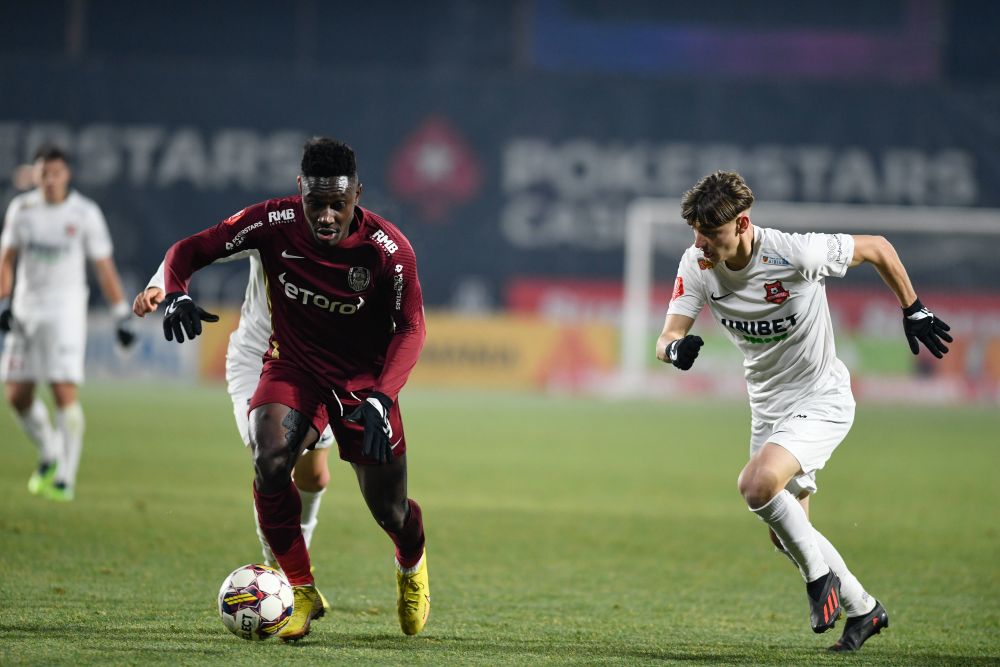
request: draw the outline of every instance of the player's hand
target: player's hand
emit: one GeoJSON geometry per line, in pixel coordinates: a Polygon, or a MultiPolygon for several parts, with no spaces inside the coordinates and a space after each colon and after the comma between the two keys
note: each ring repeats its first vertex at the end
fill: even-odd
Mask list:
{"type": "Polygon", "coordinates": [[[118,320],[116,327],[116,337],[119,344],[122,348],[127,349],[131,347],[137,340],[137,334],[129,315],[118,320]]]}
{"type": "Polygon", "coordinates": [[[912,353],[917,356],[919,349],[918,340],[936,357],[940,359],[950,349],[941,341],[953,342],[952,336],[946,332],[951,331],[948,325],[937,317],[922,304],[918,298],[913,304],[903,310],[904,317],[903,321],[904,331],[912,353]]]}
{"type": "Polygon", "coordinates": [[[166,340],[170,341],[175,339],[179,343],[184,343],[186,333],[188,340],[192,340],[202,333],[202,321],[209,322],[216,322],[220,319],[216,315],[209,313],[196,305],[189,295],[182,292],[174,292],[166,295],[164,300],[165,306],[163,328],[166,340]]]}
{"type": "Polygon", "coordinates": [[[135,297],[133,304],[132,311],[137,317],[143,317],[147,314],[155,311],[158,305],[163,301],[164,295],[163,290],[157,287],[149,287],[135,297]]]}
{"type": "Polygon", "coordinates": [[[666,349],[667,357],[674,366],[682,370],[689,370],[692,366],[699,353],[700,349],[704,343],[700,337],[695,335],[688,335],[683,338],[677,339],[671,342],[666,349]]]}
{"type": "Polygon", "coordinates": [[[389,418],[389,412],[393,403],[387,396],[379,392],[372,392],[367,398],[345,418],[349,421],[363,424],[364,430],[362,452],[365,456],[374,459],[380,463],[387,463],[393,461],[393,455],[390,443],[393,433],[389,418]]]}
{"type": "Polygon", "coordinates": [[[10,331],[13,325],[14,320],[12,311],[9,305],[9,299],[4,299],[0,301],[0,332],[6,333],[10,331]]]}

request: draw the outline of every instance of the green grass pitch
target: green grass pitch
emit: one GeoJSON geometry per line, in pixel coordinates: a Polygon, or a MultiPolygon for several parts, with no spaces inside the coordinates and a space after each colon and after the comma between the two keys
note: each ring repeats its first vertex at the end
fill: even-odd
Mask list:
{"type": "Polygon", "coordinates": [[[397,629],[391,543],[368,516],[348,465],[335,460],[312,550],[318,583],[334,607],[305,640],[295,645],[244,642],[224,631],[214,606],[217,588],[230,569],[260,559],[252,524],[249,459],[238,440],[224,387],[92,385],[82,391],[88,429],[76,501],[58,505],[29,495],[25,485],[36,455],[5,409],[0,412],[4,465],[0,467],[0,664],[382,664],[418,665],[671,664],[695,665],[760,664],[986,665],[1000,663],[1000,483],[1000,413],[994,408],[916,408],[859,406],[854,431],[819,477],[813,522],[837,545],[857,575],[890,611],[891,626],[854,656],[824,654],[843,626],[821,637],[810,632],[802,581],[789,563],[771,548],[764,527],[742,504],[734,485],[747,453],[748,409],[738,404],[637,402],[407,390],[402,399],[410,449],[410,494],[424,505],[433,602],[429,625],[419,637],[404,637],[397,629]]]}

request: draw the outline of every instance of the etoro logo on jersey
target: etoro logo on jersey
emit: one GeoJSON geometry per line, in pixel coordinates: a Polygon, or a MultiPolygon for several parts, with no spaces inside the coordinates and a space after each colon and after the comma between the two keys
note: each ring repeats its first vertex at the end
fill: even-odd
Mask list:
{"type": "Polygon", "coordinates": [[[771,303],[780,304],[789,298],[790,294],[783,286],[780,280],[778,280],[764,284],[765,296],[765,300],[771,303]]]}
{"type": "Polygon", "coordinates": [[[284,293],[287,298],[304,305],[311,305],[326,311],[347,315],[354,315],[364,304],[364,298],[358,297],[358,304],[335,300],[330,297],[296,285],[285,279],[286,273],[282,272],[278,277],[284,289],[284,293]]]}

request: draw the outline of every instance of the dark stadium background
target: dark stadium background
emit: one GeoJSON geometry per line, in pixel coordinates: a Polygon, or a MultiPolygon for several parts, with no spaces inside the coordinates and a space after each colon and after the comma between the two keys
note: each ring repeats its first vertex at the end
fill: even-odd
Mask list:
{"type": "MultiPolygon", "coordinates": [[[[700,175],[718,168],[739,169],[762,201],[942,208],[940,219],[890,233],[921,293],[952,304],[967,341],[999,326],[996,234],[950,233],[952,207],[997,213],[1000,194],[1000,5],[989,0],[846,0],[835,5],[780,0],[695,2],[549,0],[332,3],[319,1],[126,3],[103,0],[41,0],[0,3],[0,173],[8,174],[45,139],[63,142],[75,155],[76,185],[104,207],[116,245],[116,258],[131,294],[143,286],[171,242],[223,219],[249,203],[292,192],[301,143],[311,134],[337,135],[357,148],[366,204],[405,229],[418,255],[425,299],[430,310],[471,315],[510,313],[617,328],[617,301],[592,297],[621,288],[625,210],[639,196],[676,200],[700,175]]],[[[991,334],[957,356],[957,376],[983,375],[972,394],[993,396],[1000,381],[1000,341],[991,334]]],[[[208,270],[194,282],[194,294],[209,303],[238,304],[245,284],[245,264],[208,270]]],[[[678,218],[673,241],[657,251],[656,285],[668,291],[685,231],[678,218]]],[[[857,270],[845,280],[846,288],[883,290],[875,271],[857,270]]],[[[616,364],[617,341],[585,356],[606,372],[616,364]]],[[[456,346],[433,357],[479,359],[503,352],[456,346]]],[[[126,373],[104,346],[91,350],[92,367],[126,373]]],[[[164,347],[144,345],[146,367],[173,367],[164,347]]],[[[867,312],[864,299],[848,292],[846,312],[867,312]]],[[[919,369],[902,356],[889,371],[919,369]]],[[[852,333],[863,316],[845,315],[852,333]]],[[[861,351],[858,371],[872,366],[861,351]]],[[[14,191],[5,179],[4,204],[14,191]]],[[[654,319],[666,304],[652,304],[654,319]]]]}

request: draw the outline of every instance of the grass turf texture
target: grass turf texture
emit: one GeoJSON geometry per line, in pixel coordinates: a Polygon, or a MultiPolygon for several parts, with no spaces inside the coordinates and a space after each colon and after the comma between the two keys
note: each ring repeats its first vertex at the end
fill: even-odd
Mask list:
{"type": "Polygon", "coordinates": [[[0,417],[6,463],[0,470],[0,664],[485,664],[777,664],[982,665],[1000,662],[1000,621],[996,467],[1000,416],[994,408],[920,409],[860,406],[852,434],[820,477],[812,517],[868,587],[888,606],[892,625],[855,656],[825,654],[844,626],[819,637],[809,631],[802,579],[770,545],[764,527],[742,504],[734,485],[746,454],[748,412],[745,406],[638,402],[408,391],[402,398],[410,453],[410,491],[423,505],[427,524],[433,604],[427,629],[415,639],[402,636],[396,623],[391,543],[368,516],[348,465],[335,460],[312,549],[319,584],[334,606],[304,641],[294,645],[244,642],[225,631],[214,607],[217,588],[230,569],[260,559],[251,519],[251,469],[232,422],[224,388],[90,386],[82,390],[88,429],[76,501],[61,505],[28,495],[25,486],[36,456],[5,410],[0,417]]]}

